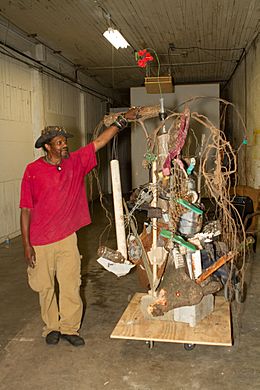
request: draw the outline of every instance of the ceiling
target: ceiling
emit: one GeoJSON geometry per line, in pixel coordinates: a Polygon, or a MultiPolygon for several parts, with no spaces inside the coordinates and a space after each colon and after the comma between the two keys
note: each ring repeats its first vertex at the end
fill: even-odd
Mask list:
{"type": "MultiPolygon", "coordinates": [[[[123,90],[144,84],[145,70],[137,66],[134,54],[135,50],[150,48],[157,53],[160,64],[160,76],[171,74],[176,84],[214,82],[228,82],[241,58],[259,32],[260,0],[95,0],[0,0],[0,15],[27,34],[37,34],[36,40],[41,42],[79,66],[81,70],[104,86],[123,90]],[[115,50],[102,35],[109,25],[118,28],[131,46],[126,49],[115,50]]],[[[151,75],[157,75],[158,69],[156,60],[150,68],[151,75]]]]}

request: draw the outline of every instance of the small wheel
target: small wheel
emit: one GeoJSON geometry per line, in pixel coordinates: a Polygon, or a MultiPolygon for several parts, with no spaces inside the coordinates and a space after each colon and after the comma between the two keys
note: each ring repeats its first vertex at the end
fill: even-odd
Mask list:
{"type": "Polygon", "coordinates": [[[187,343],[185,344],[184,345],[184,349],[188,351],[190,351],[194,349],[196,345],[197,344],[191,344],[187,343]]]}
{"type": "Polygon", "coordinates": [[[145,344],[147,344],[149,349],[152,349],[154,346],[154,341],[150,340],[145,342],[147,343],[145,344]]]}

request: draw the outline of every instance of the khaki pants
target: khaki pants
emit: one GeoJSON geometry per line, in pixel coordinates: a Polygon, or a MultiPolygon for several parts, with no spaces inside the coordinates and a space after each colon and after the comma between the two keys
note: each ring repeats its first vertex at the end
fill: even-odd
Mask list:
{"type": "Polygon", "coordinates": [[[36,257],[36,264],[35,268],[28,267],[28,279],[30,287],[39,294],[42,318],[45,324],[43,336],[54,330],[59,331],[63,334],[73,334],[78,335],[82,316],[82,310],[83,306],[80,296],[80,286],[81,282],[80,271],[80,257],[77,245],[77,237],[75,233],[60,241],[48,245],[38,246],[34,246],[36,257]],[[59,298],[58,303],[55,291],[55,275],[59,285],[59,298]]]}

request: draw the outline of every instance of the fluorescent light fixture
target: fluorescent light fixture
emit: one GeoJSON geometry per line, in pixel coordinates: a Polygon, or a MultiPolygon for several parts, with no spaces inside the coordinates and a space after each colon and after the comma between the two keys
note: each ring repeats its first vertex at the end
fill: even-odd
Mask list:
{"type": "Polygon", "coordinates": [[[121,34],[118,30],[116,30],[111,27],[109,27],[108,30],[103,33],[103,35],[116,49],[123,48],[128,48],[126,47],[130,45],[129,44],[121,34]]]}

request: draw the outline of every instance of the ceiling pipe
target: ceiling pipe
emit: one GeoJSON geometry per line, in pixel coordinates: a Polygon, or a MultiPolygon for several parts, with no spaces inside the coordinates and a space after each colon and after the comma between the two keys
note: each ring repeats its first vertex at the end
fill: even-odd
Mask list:
{"type": "MultiPolygon", "coordinates": [[[[171,64],[169,63],[161,64],[161,67],[164,66],[178,67],[200,65],[223,64],[223,61],[206,61],[204,62],[197,62],[183,63],[179,63],[171,64]]],[[[122,65],[120,66],[114,66],[94,67],[84,67],[85,70],[111,70],[116,69],[120,70],[120,69],[124,70],[125,69],[138,68],[140,69],[141,68],[137,65],[122,65]]],[[[237,62],[237,60],[230,60],[230,62],[238,63],[237,62]]],[[[152,67],[156,67],[156,65],[149,65],[152,67]]]]}

